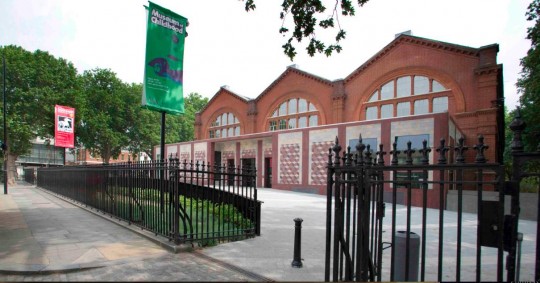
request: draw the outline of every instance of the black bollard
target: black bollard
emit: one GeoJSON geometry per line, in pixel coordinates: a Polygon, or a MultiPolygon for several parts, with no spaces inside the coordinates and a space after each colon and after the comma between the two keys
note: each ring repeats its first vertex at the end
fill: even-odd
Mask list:
{"type": "Polygon", "coordinates": [[[295,218],[294,220],[295,224],[295,228],[294,249],[294,254],[292,264],[291,262],[292,267],[301,268],[303,264],[302,265],[301,252],[301,226],[303,221],[304,220],[300,218],[295,218]]]}

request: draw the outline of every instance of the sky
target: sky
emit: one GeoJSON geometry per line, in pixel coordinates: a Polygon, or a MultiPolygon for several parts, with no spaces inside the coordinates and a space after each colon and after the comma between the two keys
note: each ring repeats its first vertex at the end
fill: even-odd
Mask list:
{"type": "MultiPolygon", "coordinates": [[[[297,47],[298,54],[292,62],[283,52],[282,46],[286,39],[278,33],[282,23],[279,17],[281,1],[256,0],[257,10],[248,12],[244,10],[244,0],[156,0],[152,2],[187,18],[189,22],[185,43],[184,64],[184,95],[195,92],[210,99],[224,85],[236,94],[254,99],[261,93],[291,65],[295,64],[299,69],[329,80],[343,79],[392,41],[397,33],[411,30],[412,35],[475,48],[499,43],[498,63],[503,65],[505,103],[509,111],[519,104],[519,96],[515,84],[521,73],[520,59],[525,56],[531,44],[526,38],[527,28],[534,23],[527,22],[525,12],[531,0],[371,0],[361,8],[356,5],[356,15],[352,17],[340,17],[340,25],[348,34],[342,43],[343,51],[328,57],[321,54],[311,57],[304,52],[305,45],[297,47]]],[[[72,62],[79,73],[96,68],[111,69],[125,83],[142,83],[143,78],[146,37],[146,0],[0,0],[0,46],[16,45],[32,52],[39,49],[72,62]]],[[[323,0],[327,7],[332,7],[335,0],[323,0]]]]}

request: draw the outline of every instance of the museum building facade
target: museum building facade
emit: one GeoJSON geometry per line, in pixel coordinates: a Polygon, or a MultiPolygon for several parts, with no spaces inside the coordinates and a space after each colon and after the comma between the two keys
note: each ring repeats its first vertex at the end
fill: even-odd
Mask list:
{"type": "MultiPolygon", "coordinates": [[[[397,142],[398,150],[404,150],[409,140],[413,148],[420,149],[424,139],[431,148],[436,148],[443,137],[449,145],[454,145],[462,136],[470,146],[476,144],[478,135],[484,135],[484,141],[491,148],[484,153],[489,162],[500,162],[503,158],[498,145],[504,142],[503,117],[503,88],[502,65],[497,63],[498,44],[494,44],[478,48],[467,47],[409,35],[401,34],[371,58],[343,79],[331,81],[290,66],[254,100],[235,93],[226,87],[222,87],[196,116],[194,141],[166,145],[165,156],[176,156],[181,160],[230,166],[255,166],[257,170],[256,186],[321,194],[326,194],[326,168],[328,160],[328,149],[333,146],[337,137],[343,147],[350,146],[354,152],[360,133],[364,143],[376,152],[382,143],[388,153],[393,142],[397,142]]],[[[440,207],[438,196],[428,200],[428,207],[440,207]]],[[[437,163],[433,149],[429,155],[430,163],[437,163]]],[[[465,157],[470,161],[475,160],[472,150],[465,157]]],[[[156,146],[154,158],[159,159],[160,147],[156,146]]],[[[430,188],[430,194],[438,195],[437,188],[430,188]]],[[[387,153],[385,163],[389,165],[391,156],[387,153]]],[[[419,151],[412,157],[419,161],[419,151]]],[[[417,198],[415,192],[412,202],[417,198]]]]}

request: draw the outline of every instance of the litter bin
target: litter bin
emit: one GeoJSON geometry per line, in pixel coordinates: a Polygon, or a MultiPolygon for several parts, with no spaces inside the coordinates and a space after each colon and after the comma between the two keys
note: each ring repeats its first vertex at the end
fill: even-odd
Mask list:
{"type": "Polygon", "coordinates": [[[395,252],[395,257],[393,266],[394,272],[394,277],[393,281],[418,281],[419,258],[420,236],[413,232],[409,232],[409,264],[408,279],[405,278],[406,272],[406,251],[407,231],[397,231],[396,235],[396,239],[394,244],[395,252]]]}

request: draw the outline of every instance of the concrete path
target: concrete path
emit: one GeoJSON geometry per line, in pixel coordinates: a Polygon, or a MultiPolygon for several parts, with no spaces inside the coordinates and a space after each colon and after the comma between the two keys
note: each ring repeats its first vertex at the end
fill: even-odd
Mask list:
{"type": "MultiPolygon", "coordinates": [[[[225,281],[324,281],[326,202],[325,196],[269,189],[258,189],[259,200],[263,201],[261,237],[194,250],[186,248],[172,254],[168,241],[101,214],[89,211],[33,186],[20,184],[10,188],[8,195],[0,195],[0,281],[225,281]],[[294,218],[303,218],[301,249],[303,268],[293,268],[291,264],[294,252],[294,218]]],[[[475,259],[476,215],[463,213],[463,223],[462,280],[474,281],[475,259]]],[[[455,281],[456,212],[444,211],[444,281],[455,281]]],[[[521,221],[519,230],[524,234],[520,272],[521,280],[534,280],[536,221],[521,221]]],[[[426,280],[436,280],[437,247],[438,243],[438,210],[428,210],[426,280]]],[[[495,260],[494,249],[482,248],[482,281],[494,280],[495,260]]],[[[383,252],[383,281],[389,281],[390,249],[383,252]]],[[[414,208],[411,213],[414,220],[411,230],[420,234],[421,209],[414,208]]],[[[390,235],[391,207],[387,205],[384,226],[384,242],[390,235]]],[[[398,230],[404,230],[406,207],[397,206],[398,230]]]]}

